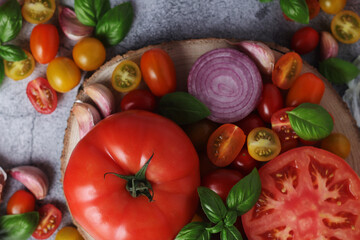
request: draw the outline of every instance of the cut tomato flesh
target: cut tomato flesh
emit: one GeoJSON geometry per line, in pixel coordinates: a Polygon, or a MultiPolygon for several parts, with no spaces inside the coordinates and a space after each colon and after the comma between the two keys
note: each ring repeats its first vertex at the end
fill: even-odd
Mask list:
{"type": "Polygon", "coordinates": [[[262,184],[262,192],[258,201],[252,209],[242,217],[244,228],[249,239],[256,240],[294,240],[298,239],[305,240],[360,240],[360,181],[358,176],[343,159],[326,151],[312,147],[301,147],[289,151],[272,160],[259,170],[262,184]]]}

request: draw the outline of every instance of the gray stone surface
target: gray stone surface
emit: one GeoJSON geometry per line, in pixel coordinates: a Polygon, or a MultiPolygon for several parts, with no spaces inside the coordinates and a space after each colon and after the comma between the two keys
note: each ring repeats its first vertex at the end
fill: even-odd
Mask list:
{"type": "MultiPolygon", "coordinates": [[[[133,0],[135,15],[134,23],[127,37],[117,46],[107,51],[107,59],[130,50],[138,49],[147,45],[160,43],[166,41],[210,37],[248,39],[275,42],[289,48],[292,34],[304,25],[284,20],[278,1],[264,4],[256,0],[133,0]]],[[[46,66],[37,64],[36,70],[29,78],[16,82],[6,77],[0,88],[0,137],[0,165],[5,169],[21,165],[34,165],[39,167],[47,173],[50,179],[50,186],[49,195],[37,204],[54,203],[63,211],[63,220],[60,227],[71,224],[71,219],[67,210],[60,180],[60,158],[63,145],[63,138],[69,113],[77,92],[77,88],[65,94],[59,94],[59,103],[55,112],[50,115],[42,115],[36,112],[28,100],[25,91],[28,82],[39,76],[45,77],[46,66]]],[[[360,54],[360,41],[351,45],[340,44],[339,58],[350,61],[360,54]]],[[[4,214],[7,200],[15,191],[25,187],[9,177],[4,194],[4,201],[1,205],[0,215],[4,214]]],[[[319,31],[324,30],[330,31],[330,22],[333,16],[323,13],[311,21],[310,25],[319,31]]],[[[29,37],[33,25],[25,22],[19,37],[13,42],[29,50],[29,37]]],[[[71,56],[71,49],[75,42],[64,41],[58,55],[71,56]]],[[[360,13],[360,0],[348,0],[345,8],[360,13]]],[[[312,53],[303,56],[305,60],[316,66],[318,62],[318,49],[312,53]]],[[[59,2],[73,7],[73,0],[63,0],[59,2]]],[[[113,6],[125,1],[117,0],[111,1],[113,6]]],[[[346,87],[342,86],[337,88],[341,94],[346,87]]],[[[56,17],[51,20],[56,24],[56,17]]]]}

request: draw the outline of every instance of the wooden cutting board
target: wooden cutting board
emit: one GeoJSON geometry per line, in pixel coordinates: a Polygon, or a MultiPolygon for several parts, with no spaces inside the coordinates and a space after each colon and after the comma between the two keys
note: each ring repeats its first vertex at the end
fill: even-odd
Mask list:
{"type": "MultiPolygon", "coordinates": [[[[82,89],[82,87],[95,83],[102,83],[109,87],[115,95],[117,106],[119,106],[123,95],[113,90],[111,86],[111,79],[112,73],[116,66],[124,59],[128,59],[140,64],[140,58],[144,52],[152,48],[161,48],[168,52],[175,64],[177,80],[177,90],[186,90],[186,83],[188,74],[195,61],[203,54],[211,50],[218,48],[234,48],[234,46],[230,45],[226,39],[200,39],[196,40],[188,40],[165,43],[159,45],[149,46],[135,51],[131,51],[123,55],[115,57],[105,64],[88,79],[85,80],[77,96],[77,100],[85,102],[92,103],[82,89]]],[[[340,132],[347,136],[351,144],[351,152],[346,160],[359,176],[360,174],[360,132],[347,106],[328,81],[323,76],[319,74],[315,68],[304,62],[302,73],[311,72],[320,77],[324,82],[326,87],[324,95],[320,104],[334,116],[335,123],[333,132],[340,132]]],[[[70,113],[64,138],[64,144],[61,159],[61,165],[62,179],[64,176],[65,170],[71,154],[79,139],[78,126],[75,117],[70,113]]],[[[268,43],[269,47],[272,48],[277,59],[290,50],[272,43],[268,43]]],[[[79,226],[80,231],[86,239],[93,239],[79,226]]],[[[145,88],[144,83],[142,83],[141,88],[145,88]]]]}

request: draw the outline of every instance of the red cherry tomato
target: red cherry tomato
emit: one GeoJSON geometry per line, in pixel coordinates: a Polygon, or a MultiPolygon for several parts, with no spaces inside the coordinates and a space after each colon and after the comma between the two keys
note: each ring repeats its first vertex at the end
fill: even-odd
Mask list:
{"type": "Polygon", "coordinates": [[[266,122],[270,122],[271,118],[271,117],[275,112],[284,107],[284,104],[282,95],[279,89],[273,84],[266,84],[263,86],[263,90],[261,98],[259,103],[257,107],[257,110],[262,119],[266,122]]]}
{"type": "Polygon", "coordinates": [[[32,235],[35,239],[46,239],[50,237],[56,230],[60,224],[62,219],[62,214],[60,210],[53,205],[51,204],[46,204],[39,209],[39,214],[40,218],[39,220],[39,224],[35,231],[32,235]]]}
{"type": "Polygon", "coordinates": [[[246,148],[242,148],[241,152],[239,153],[231,164],[230,167],[239,171],[245,176],[251,172],[255,167],[258,168],[260,167],[260,162],[251,157],[246,148]]]}
{"type": "Polygon", "coordinates": [[[296,31],[292,38],[291,43],[291,48],[296,52],[300,54],[305,54],[310,52],[314,50],[317,46],[319,42],[319,33],[314,29],[310,27],[304,27],[296,31]]]}
{"type": "Polygon", "coordinates": [[[156,101],[155,97],[150,91],[143,89],[136,89],[129,92],[125,95],[121,101],[121,111],[130,110],[135,110],[133,109],[141,110],[154,111],[156,106],[156,101]]]}
{"type": "Polygon", "coordinates": [[[27,86],[26,93],[30,101],[36,110],[40,113],[45,114],[49,114],[53,112],[56,108],[57,106],[57,95],[55,91],[50,85],[46,79],[39,77],[34,80],[30,81],[27,86]]]}
{"type": "Polygon", "coordinates": [[[55,58],[58,51],[59,45],[59,36],[57,28],[53,25],[49,24],[37,24],[32,31],[30,38],[30,47],[32,54],[36,61],[42,64],[48,63],[55,58]]]}
{"type": "Polygon", "coordinates": [[[302,67],[302,60],[298,53],[293,52],[289,52],[280,57],[280,58],[276,63],[274,69],[272,73],[272,82],[278,87],[285,90],[290,88],[295,80],[299,75],[301,71],[302,67]]]}
{"type": "Polygon", "coordinates": [[[245,135],[248,135],[254,128],[261,127],[265,127],[265,123],[264,122],[257,113],[250,113],[248,116],[234,124],[238,126],[244,131],[245,135]]]}
{"type": "Polygon", "coordinates": [[[18,190],[11,196],[8,202],[7,207],[7,214],[20,214],[29,212],[34,211],[35,207],[35,198],[33,194],[24,190],[18,190]]]}

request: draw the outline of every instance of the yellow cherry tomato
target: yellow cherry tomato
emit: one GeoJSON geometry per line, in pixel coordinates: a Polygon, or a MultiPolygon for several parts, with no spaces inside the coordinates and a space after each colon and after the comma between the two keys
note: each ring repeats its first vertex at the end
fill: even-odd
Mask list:
{"type": "Polygon", "coordinates": [[[22,8],[22,14],[25,20],[30,23],[35,24],[44,23],[51,19],[51,18],[54,14],[56,6],[55,1],[56,0],[25,0],[25,1],[22,8]]]}
{"type": "Polygon", "coordinates": [[[347,1],[345,0],[319,0],[319,4],[321,9],[325,12],[329,14],[335,14],[342,10],[345,6],[347,1]]]}
{"type": "Polygon", "coordinates": [[[334,37],[339,41],[343,43],[349,44],[357,42],[360,38],[360,17],[356,13],[352,11],[346,10],[347,11],[342,11],[337,14],[336,15],[333,19],[331,23],[331,30],[334,37]]]}
{"type": "Polygon", "coordinates": [[[56,234],[55,240],[82,240],[84,239],[77,230],[76,228],[69,226],[67,226],[58,231],[57,236],[56,234]]]}
{"type": "Polygon", "coordinates": [[[347,137],[344,135],[340,133],[333,133],[321,141],[321,148],[322,148],[335,154],[345,159],[350,153],[351,149],[351,146],[349,141],[347,137]]]}
{"type": "Polygon", "coordinates": [[[140,69],[137,64],[132,61],[128,60],[124,60],[116,67],[112,75],[112,80],[111,80],[113,88],[118,91],[121,92],[128,92],[138,87],[139,84],[141,80],[141,74],[140,69]]]}
{"type": "Polygon", "coordinates": [[[16,81],[24,79],[31,75],[34,70],[35,66],[35,61],[33,57],[29,51],[24,50],[27,56],[27,58],[23,60],[19,61],[11,62],[13,61],[8,61],[4,60],[5,75],[10,78],[16,81]]]}
{"type": "Polygon", "coordinates": [[[78,67],[83,70],[88,71],[93,71],[97,69],[104,63],[106,56],[106,51],[104,45],[99,40],[95,38],[88,37],[81,40],[74,46],[72,54],[73,54],[73,58],[78,67]]]}

